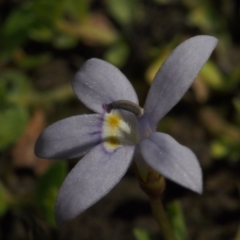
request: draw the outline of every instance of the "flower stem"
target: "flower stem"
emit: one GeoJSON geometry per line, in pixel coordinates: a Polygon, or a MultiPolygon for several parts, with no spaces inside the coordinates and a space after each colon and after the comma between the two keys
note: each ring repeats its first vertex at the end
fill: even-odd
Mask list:
{"type": "Polygon", "coordinates": [[[172,230],[169,222],[163,207],[162,202],[160,197],[150,197],[150,203],[152,211],[153,214],[159,226],[161,233],[164,238],[164,240],[174,240],[176,239],[172,230]]]}
{"type": "Polygon", "coordinates": [[[176,239],[170,225],[167,217],[165,213],[164,208],[162,204],[161,197],[165,189],[165,178],[157,172],[149,167],[146,172],[146,169],[139,168],[137,164],[135,164],[135,168],[137,175],[140,187],[149,197],[150,203],[152,210],[152,212],[159,226],[162,235],[164,239],[165,240],[174,240],[176,239]]]}

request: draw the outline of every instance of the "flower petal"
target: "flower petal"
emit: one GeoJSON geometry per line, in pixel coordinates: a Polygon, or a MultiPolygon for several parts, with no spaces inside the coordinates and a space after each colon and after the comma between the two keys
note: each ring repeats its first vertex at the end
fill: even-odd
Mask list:
{"type": "Polygon", "coordinates": [[[103,113],[103,104],[108,104],[114,101],[121,100],[128,100],[138,104],[138,99],[134,89],[131,84],[128,80],[121,72],[121,71],[114,66],[102,60],[93,58],[85,62],[78,72],[73,80],[72,85],[75,92],[77,96],[87,107],[95,112],[99,113],[103,113]]]}
{"type": "Polygon", "coordinates": [[[59,192],[55,208],[55,212],[57,224],[60,226],[66,222],[74,218],[79,214],[91,206],[110,191],[120,180],[126,172],[131,162],[134,151],[134,147],[121,147],[111,153],[106,152],[102,144],[100,144],[91,151],[81,160],[77,164],[68,175],[63,184],[59,192]]]}
{"type": "Polygon", "coordinates": [[[92,148],[97,145],[101,142],[101,116],[98,114],[92,114],[88,115],[83,115],[75,116],[65,119],[59,121],[51,125],[42,132],[37,141],[35,147],[35,154],[40,157],[45,158],[57,159],[62,158],[71,158],[78,157],[85,154],[92,148]]]}
{"type": "Polygon", "coordinates": [[[144,109],[146,114],[148,114],[150,123],[153,128],[156,129],[158,123],[165,115],[182,97],[188,89],[207,60],[215,47],[217,43],[217,39],[213,37],[209,36],[197,36],[189,39],[184,42],[177,47],[167,59],[157,73],[152,84],[145,103],[144,109]]]}
{"type": "Polygon", "coordinates": [[[169,135],[162,133],[156,132],[147,139],[140,143],[140,150],[142,154],[144,159],[147,163],[152,168],[167,178],[177,183],[198,193],[202,193],[202,173],[201,168],[197,159],[193,152],[189,149],[181,145],[169,135]]]}

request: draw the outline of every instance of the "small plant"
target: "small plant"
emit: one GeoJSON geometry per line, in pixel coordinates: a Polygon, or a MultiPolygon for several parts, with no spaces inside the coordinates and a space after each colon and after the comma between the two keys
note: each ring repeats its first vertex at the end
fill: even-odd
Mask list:
{"type": "Polygon", "coordinates": [[[166,239],[173,239],[169,229],[166,224],[167,220],[160,202],[160,198],[165,186],[163,176],[177,183],[198,193],[202,193],[202,173],[197,158],[191,150],[181,145],[170,136],[156,131],[158,123],[181,98],[188,89],[217,44],[217,40],[213,37],[207,36],[196,36],[180,44],[167,59],[156,75],[149,92],[143,109],[138,104],[138,98],[131,84],[117,68],[103,60],[93,59],[88,60],[81,68],[74,79],[72,85],[77,96],[89,109],[93,110],[95,114],[75,116],[59,121],[45,129],[36,142],[35,151],[37,156],[45,158],[72,158],[85,155],[67,176],[59,192],[55,208],[56,220],[59,226],[72,219],[92,205],[109,192],[120,180],[126,172],[130,164],[134,161],[139,182],[143,190],[149,195],[154,215],[158,222],[166,239]]]}

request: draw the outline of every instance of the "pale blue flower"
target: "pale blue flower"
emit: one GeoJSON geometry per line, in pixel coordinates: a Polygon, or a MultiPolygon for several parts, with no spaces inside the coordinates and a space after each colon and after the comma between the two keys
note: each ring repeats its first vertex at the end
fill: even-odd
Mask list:
{"type": "Polygon", "coordinates": [[[138,104],[138,98],[132,86],[125,76],[114,66],[102,60],[96,59],[90,59],[82,66],[73,81],[72,85],[77,97],[90,109],[97,114],[74,116],[57,122],[45,129],[37,141],[35,148],[36,155],[40,157],[57,159],[62,158],[73,158],[85,155],[75,166],[66,178],[59,192],[55,210],[58,226],[72,219],[92,205],[109,192],[120,180],[126,172],[133,159],[140,169],[151,168],[167,178],[198,193],[202,193],[202,172],[197,159],[192,151],[176,142],[171,136],[156,131],[158,123],[175,104],[180,100],[192,83],[200,70],[211,54],[217,43],[217,39],[210,36],[197,36],[187,40],[178,46],[166,60],[156,75],[149,92],[143,110],[143,115],[138,104]],[[132,102],[125,105],[131,110],[122,110],[126,100],[132,102]]]}

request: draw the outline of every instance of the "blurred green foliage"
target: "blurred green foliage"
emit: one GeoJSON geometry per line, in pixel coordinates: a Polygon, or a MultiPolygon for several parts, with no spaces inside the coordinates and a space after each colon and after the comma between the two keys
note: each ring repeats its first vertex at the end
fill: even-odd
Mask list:
{"type": "MultiPolygon", "coordinates": [[[[181,205],[179,201],[175,200],[175,201],[170,202],[167,207],[167,217],[168,215],[169,222],[174,232],[174,234],[176,238],[176,240],[186,240],[188,239],[184,216],[181,205]]],[[[150,240],[152,239],[149,232],[146,230],[138,228],[134,228],[136,229],[133,229],[133,233],[136,239],[137,240],[150,240]]]]}
{"type": "Polygon", "coordinates": [[[134,228],[136,229],[133,229],[133,233],[135,237],[136,240],[151,240],[151,238],[147,230],[142,229],[138,228],[134,228]]]}
{"type": "Polygon", "coordinates": [[[41,178],[38,183],[36,194],[36,202],[42,212],[44,218],[48,223],[49,225],[54,226],[55,226],[55,222],[54,211],[53,211],[58,191],[67,173],[67,166],[66,162],[58,162],[51,166],[48,170],[41,178]]]}
{"type": "Polygon", "coordinates": [[[0,74],[0,100],[1,98],[0,109],[1,113],[0,118],[0,136],[1,140],[0,145],[0,149],[4,149],[17,140],[23,132],[26,125],[29,119],[29,114],[27,106],[23,103],[25,103],[24,99],[30,90],[30,82],[26,75],[22,74],[22,73],[15,69],[8,69],[1,73],[0,74]]]}
{"type": "Polygon", "coordinates": [[[184,240],[188,239],[184,216],[180,202],[175,200],[175,201],[172,202],[168,204],[167,208],[167,212],[169,220],[175,235],[176,239],[177,240],[184,240]]]}
{"type": "Polygon", "coordinates": [[[13,197],[8,190],[8,188],[7,190],[1,181],[0,184],[0,217],[4,215],[8,209],[13,203],[14,202],[13,197]]]}

